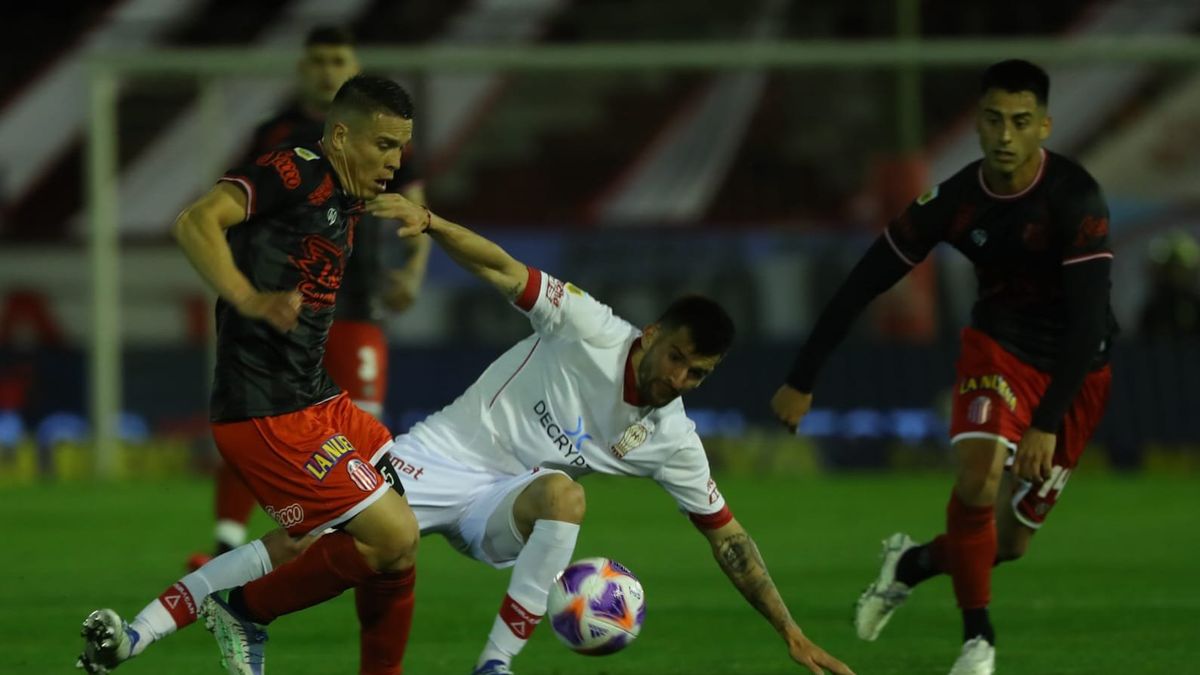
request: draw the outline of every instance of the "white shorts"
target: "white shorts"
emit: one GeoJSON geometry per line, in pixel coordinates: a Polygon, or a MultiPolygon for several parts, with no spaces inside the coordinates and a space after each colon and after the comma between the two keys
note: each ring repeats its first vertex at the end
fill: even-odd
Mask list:
{"type": "Polygon", "coordinates": [[[555,473],[567,474],[553,469],[535,468],[520,474],[500,474],[468,466],[440,453],[433,452],[408,435],[397,436],[388,454],[377,462],[377,468],[391,482],[398,478],[423,534],[440,533],[456,549],[465,555],[499,568],[512,566],[525,542],[516,525],[512,511],[513,504],[522,491],[536,479],[555,473]]]}

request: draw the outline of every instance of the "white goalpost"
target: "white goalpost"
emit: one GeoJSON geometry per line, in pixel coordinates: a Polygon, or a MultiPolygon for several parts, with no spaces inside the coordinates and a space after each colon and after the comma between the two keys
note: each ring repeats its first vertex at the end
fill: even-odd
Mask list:
{"type": "MultiPolygon", "coordinates": [[[[900,39],[845,41],[704,42],[456,47],[360,48],[361,65],[368,71],[426,73],[646,71],[687,70],[699,71],[833,69],[893,70],[902,82],[891,117],[903,126],[920,125],[919,71],[931,67],[978,66],[1009,58],[1025,58],[1042,64],[1095,66],[1120,64],[1189,65],[1200,63],[1200,38],[1163,36],[1065,39],[900,39]]],[[[220,77],[258,75],[285,76],[295,70],[296,53],[288,50],[232,49],[199,49],[101,53],[90,61],[88,71],[89,110],[86,159],[87,225],[91,288],[88,397],[97,476],[108,478],[116,474],[118,454],[117,420],[121,407],[121,301],[118,281],[120,249],[118,232],[117,93],[122,80],[133,77],[160,76],[195,79],[202,85],[198,106],[208,129],[220,124],[221,99],[214,82],[220,77]]],[[[915,135],[901,128],[901,138],[915,135]]],[[[216,166],[224,158],[207,158],[216,166]]]]}

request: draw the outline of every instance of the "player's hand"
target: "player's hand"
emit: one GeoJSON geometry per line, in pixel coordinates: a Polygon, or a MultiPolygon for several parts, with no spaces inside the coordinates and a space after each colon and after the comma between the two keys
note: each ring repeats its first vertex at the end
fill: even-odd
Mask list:
{"type": "Polygon", "coordinates": [[[1053,458],[1056,445],[1056,435],[1030,426],[1022,437],[1018,446],[1012,467],[1012,471],[1021,479],[1040,483],[1050,478],[1053,465],[1053,458]]]}
{"type": "Polygon", "coordinates": [[[397,230],[397,234],[402,237],[408,237],[420,234],[430,225],[432,215],[426,207],[414,203],[400,195],[392,193],[383,193],[365,203],[365,211],[379,218],[400,220],[402,226],[397,230]]]}
{"type": "Polygon", "coordinates": [[[280,332],[288,332],[297,326],[303,296],[295,290],[275,292],[255,292],[234,305],[237,311],[247,317],[265,321],[280,332]]]}
{"type": "Polygon", "coordinates": [[[771,408],[778,419],[786,425],[790,430],[795,431],[803,417],[808,413],[812,403],[812,393],[802,392],[788,385],[783,385],[777,390],[771,401],[771,408]]]}
{"type": "Polygon", "coordinates": [[[827,672],[837,675],[854,675],[853,671],[843,663],[809,640],[797,627],[796,628],[788,631],[786,638],[791,656],[796,662],[806,667],[813,673],[817,675],[823,675],[827,672]]]}

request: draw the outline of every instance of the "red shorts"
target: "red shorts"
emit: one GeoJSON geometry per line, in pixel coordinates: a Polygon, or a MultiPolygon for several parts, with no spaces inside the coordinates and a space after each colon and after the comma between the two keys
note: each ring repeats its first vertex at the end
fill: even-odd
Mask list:
{"type": "Polygon", "coordinates": [[[347,521],[382,496],[389,486],[374,466],[374,460],[393,444],[390,432],[377,420],[354,405],[343,392],[330,400],[290,413],[211,425],[217,447],[225,461],[239,474],[266,512],[292,535],[313,534],[347,521]]]}
{"type": "Polygon", "coordinates": [[[346,391],[355,404],[375,416],[381,416],[386,392],[388,351],[383,332],[379,326],[371,322],[338,320],[333,323],[329,332],[325,352],[324,365],[337,386],[346,391]]]}
{"type": "MultiPolygon", "coordinates": [[[[1051,379],[1050,375],[1020,360],[978,329],[967,328],[962,331],[962,350],[956,366],[958,378],[954,393],[950,442],[973,438],[1000,439],[1014,451],[1031,422],[1033,413],[1051,379]]],[[[1022,482],[1013,500],[1014,513],[1019,520],[1030,527],[1038,528],[1057,500],[1103,415],[1111,386],[1111,369],[1107,366],[1088,374],[1058,430],[1051,478],[1040,485],[1022,482]]]]}

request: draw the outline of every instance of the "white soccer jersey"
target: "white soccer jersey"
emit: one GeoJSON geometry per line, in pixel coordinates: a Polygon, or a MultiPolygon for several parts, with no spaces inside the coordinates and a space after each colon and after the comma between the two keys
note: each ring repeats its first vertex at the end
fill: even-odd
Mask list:
{"type": "Polygon", "coordinates": [[[638,405],[630,353],[641,332],[580,289],[530,267],[525,293],[515,304],[530,317],[535,333],[505,352],[453,403],[413,427],[409,434],[423,446],[472,467],[504,474],[517,474],[539,466],[560,469],[576,477],[592,472],[653,478],[668,491],[699,527],[715,528],[732,518],[712,478],[704,448],[679,398],[661,409],[638,405]]]}

